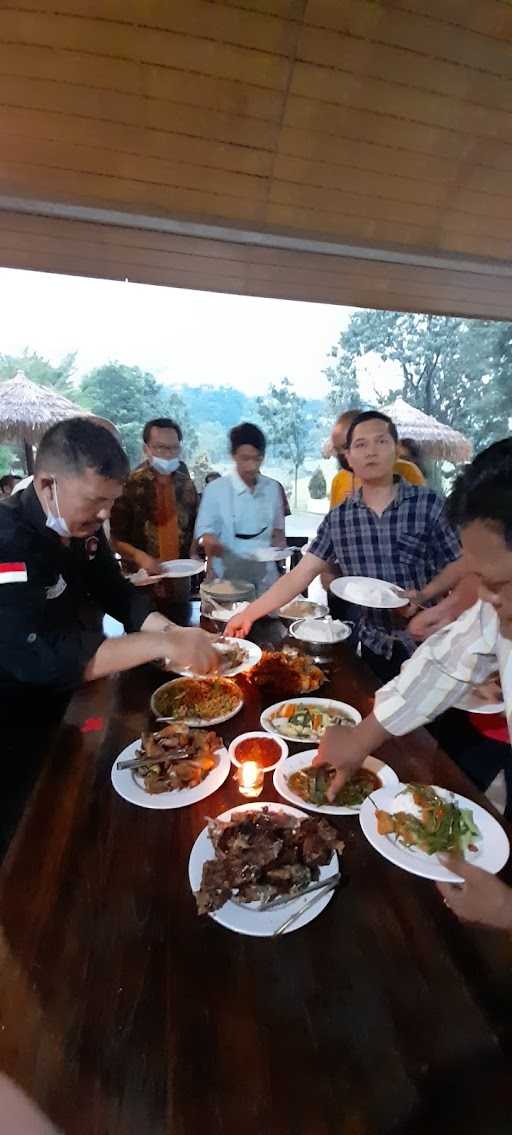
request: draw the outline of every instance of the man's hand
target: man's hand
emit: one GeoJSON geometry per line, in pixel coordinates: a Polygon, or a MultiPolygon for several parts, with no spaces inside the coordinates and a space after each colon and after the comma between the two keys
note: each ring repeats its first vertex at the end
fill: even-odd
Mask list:
{"type": "Polygon", "coordinates": [[[316,766],[326,764],[336,768],[338,773],[330,785],[327,794],[330,801],[334,800],[339,790],[345,783],[359,768],[366,754],[360,752],[359,744],[351,745],[352,736],[356,731],[343,726],[334,726],[327,729],[320,742],[318,751],[312,763],[316,766]]]}
{"type": "Polygon", "coordinates": [[[162,645],[162,658],[170,659],[168,669],[190,670],[193,674],[204,675],[216,672],[219,668],[221,656],[214,648],[216,637],[199,628],[187,628],[175,627],[168,632],[161,633],[162,645]]]}
{"type": "Polygon", "coordinates": [[[271,546],[281,549],[286,548],[287,544],[285,532],[280,529],[273,529],[272,534],[271,542],[271,546]]]}
{"type": "Polygon", "coordinates": [[[512,890],[495,876],[469,863],[460,857],[452,855],[438,856],[446,867],[461,877],[464,881],[462,885],[447,883],[436,884],[447,906],[462,920],[508,931],[512,931],[512,890]]]}
{"type": "Polygon", "coordinates": [[[503,701],[503,693],[499,673],[497,672],[489,676],[486,682],[474,686],[472,690],[473,696],[484,704],[495,704],[503,701]]]}
{"type": "Polygon", "coordinates": [[[136,562],[139,568],[141,568],[146,571],[148,575],[152,576],[161,574],[161,564],[159,560],[138,549],[137,554],[136,562]]]}
{"type": "Polygon", "coordinates": [[[453,621],[453,616],[451,611],[445,607],[443,601],[435,606],[418,612],[418,608],[407,608],[413,615],[407,627],[408,632],[418,641],[422,641],[427,638],[453,621]]]}
{"type": "Polygon", "coordinates": [[[139,629],[143,632],[155,633],[158,632],[165,632],[174,628],[175,624],[171,623],[168,617],[156,611],[151,611],[139,629]]]}
{"type": "Polygon", "coordinates": [[[223,546],[216,535],[209,533],[205,533],[201,538],[201,542],[206,558],[217,557],[222,558],[224,551],[223,546]]]}
{"type": "Polygon", "coordinates": [[[389,735],[372,712],[358,725],[353,728],[344,726],[334,726],[326,730],[320,742],[318,751],[312,763],[316,766],[326,764],[334,767],[339,771],[328,789],[328,799],[332,802],[343,785],[358,769],[367,755],[373,753],[382,743],[388,739],[389,735]]]}
{"type": "MultiPolygon", "coordinates": [[[[224,633],[224,637],[231,637],[246,638],[252,627],[254,620],[250,613],[251,604],[248,607],[233,616],[227,624],[224,633]]],[[[215,617],[215,611],[212,616],[215,617]]]]}

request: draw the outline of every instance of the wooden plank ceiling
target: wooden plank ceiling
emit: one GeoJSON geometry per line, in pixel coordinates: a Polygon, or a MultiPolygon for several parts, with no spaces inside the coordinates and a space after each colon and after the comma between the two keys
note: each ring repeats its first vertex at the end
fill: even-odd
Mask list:
{"type": "Polygon", "coordinates": [[[0,16],[0,264],[218,290],[350,304],[509,318],[512,269],[512,4],[507,0],[52,0],[3,0],[0,16]]]}

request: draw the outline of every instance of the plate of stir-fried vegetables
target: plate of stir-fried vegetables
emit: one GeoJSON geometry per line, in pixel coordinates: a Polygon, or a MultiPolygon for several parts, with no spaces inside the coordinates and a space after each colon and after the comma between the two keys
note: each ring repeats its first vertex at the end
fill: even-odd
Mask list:
{"type": "Polygon", "coordinates": [[[494,874],[501,870],[509,856],[509,841],[501,825],[481,806],[458,794],[436,786],[413,784],[400,784],[394,787],[383,787],[367,798],[361,807],[360,816],[361,827],[368,840],[380,854],[398,866],[414,874],[437,881],[460,882],[460,878],[446,867],[438,858],[439,854],[451,852],[465,857],[476,866],[494,874]]]}
{"type": "Polygon", "coordinates": [[[278,702],[265,709],[260,718],[262,728],[286,740],[291,740],[301,744],[319,741],[327,729],[335,725],[353,727],[361,721],[361,715],[355,708],[346,703],[324,698],[301,697],[278,702]]]}
{"type": "Polygon", "coordinates": [[[293,804],[302,806],[308,810],[331,815],[357,815],[365,799],[384,785],[391,786],[399,784],[398,778],[392,769],[377,758],[370,756],[366,758],[360,770],[353,775],[338,792],[335,800],[332,804],[327,797],[327,792],[336,773],[335,769],[328,765],[314,766],[312,763],[317,751],[313,749],[292,756],[280,761],[274,773],[274,785],[279,795],[293,804]]]}
{"type": "Polygon", "coordinates": [[[180,808],[197,802],[209,796],[219,788],[228,776],[230,768],[230,759],[221,739],[212,731],[191,728],[182,724],[167,724],[157,731],[144,733],[141,739],[133,742],[115,759],[111,774],[112,786],[125,800],[143,807],[154,809],[180,808]]]}

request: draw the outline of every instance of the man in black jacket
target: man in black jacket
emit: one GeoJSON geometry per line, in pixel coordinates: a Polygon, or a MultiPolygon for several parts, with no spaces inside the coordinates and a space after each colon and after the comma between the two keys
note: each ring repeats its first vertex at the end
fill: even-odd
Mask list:
{"type": "Polygon", "coordinates": [[[106,429],[84,417],[71,419],[50,428],[39,446],[33,483],[25,490],[0,501],[0,731],[4,805],[17,794],[22,779],[38,766],[39,755],[47,746],[50,732],[63,715],[72,692],[82,683],[153,660],[168,658],[180,669],[188,668],[205,673],[216,668],[217,655],[206,631],[176,627],[154,609],[148,594],[124,580],[102,529],[129,471],[127,458],[115,437],[106,429]],[[108,613],[121,622],[128,633],[119,638],[105,639],[97,610],[108,613]]]}

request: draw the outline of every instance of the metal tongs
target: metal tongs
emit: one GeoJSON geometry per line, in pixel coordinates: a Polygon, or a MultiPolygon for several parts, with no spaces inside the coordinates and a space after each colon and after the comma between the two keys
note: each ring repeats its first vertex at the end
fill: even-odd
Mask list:
{"type": "Polygon", "coordinates": [[[186,749],[181,748],[162,752],[162,754],[155,757],[151,757],[147,755],[137,757],[126,760],[118,761],[115,767],[119,770],[125,770],[129,769],[134,770],[146,766],[154,764],[161,764],[176,760],[188,759],[189,755],[186,749]]]}

